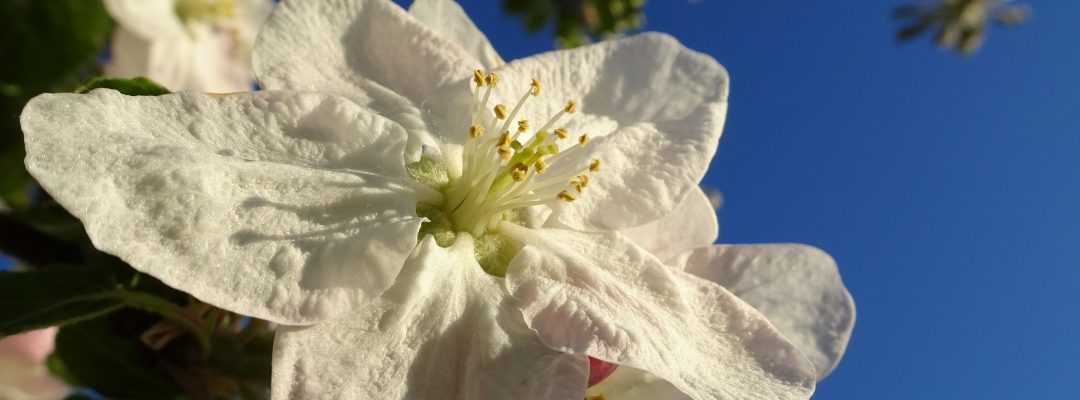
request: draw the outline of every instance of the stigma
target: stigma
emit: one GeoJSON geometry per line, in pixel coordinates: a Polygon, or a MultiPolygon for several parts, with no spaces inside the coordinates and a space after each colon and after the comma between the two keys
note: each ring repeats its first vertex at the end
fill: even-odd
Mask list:
{"type": "Polygon", "coordinates": [[[445,190],[444,207],[456,231],[469,233],[477,237],[494,228],[518,209],[539,205],[574,201],[583,194],[589,182],[590,174],[600,171],[600,159],[594,159],[583,165],[559,169],[563,174],[555,176],[547,174],[552,166],[564,164],[577,158],[567,156],[576,153],[589,144],[588,133],[573,134],[566,128],[558,125],[563,118],[576,112],[579,104],[573,100],[567,100],[561,110],[550,116],[543,125],[536,127],[526,118],[517,119],[519,112],[527,101],[541,95],[541,82],[537,79],[532,79],[513,108],[503,104],[489,104],[491,93],[501,84],[498,74],[478,70],[473,73],[472,81],[474,100],[471,109],[471,122],[467,129],[468,136],[462,152],[462,172],[460,177],[453,178],[445,190]]]}

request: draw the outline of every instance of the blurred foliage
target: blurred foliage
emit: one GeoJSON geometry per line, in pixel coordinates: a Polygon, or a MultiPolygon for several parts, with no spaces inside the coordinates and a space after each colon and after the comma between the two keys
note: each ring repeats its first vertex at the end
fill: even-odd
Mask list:
{"type": "Polygon", "coordinates": [[[570,48],[587,44],[597,39],[605,39],[642,26],[645,18],[641,10],[645,0],[503,0],[503,8],[506,13],[522,18],[528,32],[535,32],[552,23],[557,45],[564,48],[570,48]]]}
{"type": "Polygon", "coordinates": [[[39,93],[50,91],[69,91],[87,79],[100,73],[96,57],[102,52],[113,25],[101,0],[5,0],[0,3],[0,57],[4,62],[0,64],[0,198],[10,207],[23,207],[29,204],[32,181],[21,164],[24,156],[18,116],[27,101],[39,93]]]}
{"type": "Polygon", "coordinates": [[[939,48],[952,49],[961,54],[971,54],[978,50],[984,41],[988,25],[992,22],[1005,27],[1011,27],[1029,20],[1031,9],[1025,5],[1012,3],[1007,0],[937,0],[920,4],[903,5],[894,9],[893,14],[895,19],[904,21],[904,25],[899,28],[896,34],[897,41],[908,41],[929,32],[933,31],[934,41],[939,48]]]}

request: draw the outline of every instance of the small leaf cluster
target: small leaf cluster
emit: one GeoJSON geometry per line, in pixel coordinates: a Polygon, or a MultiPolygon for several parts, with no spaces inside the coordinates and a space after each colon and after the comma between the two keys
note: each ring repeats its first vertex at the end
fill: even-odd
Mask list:
{"type": "Polygon", "coordinates": [[[590,43],[597,39],[606,39],[642,26],[644,22],[644,15],[642,11],[644,0],[503,0],[503,8],[506,13],[516,16],[522,19],[527,30],[531,32],[537,32],[549,24],[553,25],[556,44],[564,48],[576,47],[590,43]]]}

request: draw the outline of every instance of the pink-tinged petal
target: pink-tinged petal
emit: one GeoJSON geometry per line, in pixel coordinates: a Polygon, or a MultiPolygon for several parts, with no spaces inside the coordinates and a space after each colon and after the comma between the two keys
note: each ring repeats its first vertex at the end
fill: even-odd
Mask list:
{"type": "Polygon", "coordinates": [[[120,257],[138,269],[217,307],[281,323],[307,324],[347,311],[389,287],[413,246],[422,220],[415,215],[416,199],[439,195],[412,183],[400,158],[407,139],[401,127],[338,96],[264,91],[216,98],[193,92],[151,97],[129,97],[110,90],[97,90],[86,95],[46,94],[31,100],[20,118],[26,141],[28,170],[61,205],[81,219],[97,248],[120,257]]]}
{"type": "Polygon", "coordinates": [[[499,226],[503,232],[523,242],[525,246],[511,262],[506,277],[507,289],[520,304],[527,323],[548,346],[572,354],[584,354],[606,361],[647,371],[663,379],[693,399],[808,399],[816,383],[813,365],[758,312],[719,285],[664,265],[656,258],[615,233],[587,233],[550,229],[533,230],[506,223],[499,226]]]}
{"type": "Polygon", "coordinates": [[[55,337],[58,331],[58,327],[52,327],[26,332],[19,334],[0,338],[0,357],[7,358],[16,358],[39,363],[43,363],[48,355],[52,353],[54,346],[55,337]]]}
{"type": "Polygon", "coordinates": [[[70,390],[62,381],[50,373],[44,363],[47,356],[53,351],[54,341],[58,328],[53,327],[0,338],[0,399],[11,400],[58,400],[64,398],[70,390]]]}
{"type": "Polygon", "coordinates": [[[544,399],[559,400],[584,398],[588,368],[585,356],[567,354],[549,349],[525,325],[520,313],[506,295],[500,279],[486,274],[476,262],[471,237],[462,234],[451,248],[439,248],[430,235],[422,241],[407,262],[394,286],[379,299],[343,317],[308,327],[281,327],[276,338],[273,374],[273,399],[544,399]]]}
{"type": "Polygon", "coordinates": [[[842,281],[835,261],[825,252],[810,246],[794,244],[770,244],[766,245],[719,245],[700,248],[679,257],[676,263],[688,272],[721,285],[765,315],[773,325],[803,352],[815,365],[820,381],[836,367],[845,351],[853,329],[856,314],[854,301],[842,281]]]}

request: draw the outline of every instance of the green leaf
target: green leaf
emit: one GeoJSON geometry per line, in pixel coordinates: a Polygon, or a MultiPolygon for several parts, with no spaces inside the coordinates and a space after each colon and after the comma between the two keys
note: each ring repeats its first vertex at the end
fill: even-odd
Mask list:
{"type": "Polygon", "coordinates": [[[138,77],[131,79],[108,77],[99,77],[92,80],[75,90],[76,93],[83,94],[95,89],[102,88],[114,89],[125,95],[134,96],[156,96],[171,93],[165,87],[145,77],[138,77]]]}
{"type": "Polygon", "coordinates": [[[112,23],[101,0],[6,0],[0,3],[0,37],[7,38],[0,43],[0,55],[8,62],[0,63],[0,82],[22,86],[7,91],[13,93],[21,89],[24,94],[40,91],[53,84],[59,79],[73,74],[87,63],[93,63],[107,41],[111,31],[112,23]]]}
{"type": "Polygon", "coordinates": [[[118,286],[111,269],[64,265],[51,267],[32,272],[0,272],[0,337],[46,327],[68,324],[102,315],[115,310],[124,305],[124,300],[114,295],[118,286]]]}
{"type": "Polygon", "coordinates": [[[55,356],[63,363],[66,373],[80,385],[89,387],[110,398],[137,399],[169,399],[179,397],[182,392],[172,381],[166,372],[157,365],[152,352],[136,339],[126,332],[119,332],[110,322],[110,318],[100,318],[62,327],[56,338],[55,356]]]}

